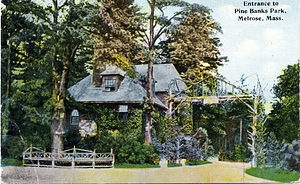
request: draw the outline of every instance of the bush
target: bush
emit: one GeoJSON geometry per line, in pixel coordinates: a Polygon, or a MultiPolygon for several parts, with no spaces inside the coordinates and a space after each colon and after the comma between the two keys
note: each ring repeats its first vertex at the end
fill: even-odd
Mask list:
{"type": "Polygon", "coordinates": [[[182,135],[184,134],[180,134],[172,139],[168,139],[161,147],[162,147],[162,151],[165,157],[173,163],[177,160],[180,159],[198,160],[201,159],[201,151],[199,147],[198,148],[199,141],[195,138],[190,136],[182,135]]]}
{"type": "Polygon", "coordinates": [[[118,155],[117,153],[119,163],[123,163],[142,164],[146,163],[153,164],[157,164],[159,163],[159,159],[158,154],[155,148],[152,144],[145,145],[134,139],[131,139],[123,144],[121,148],[118,151],[118,155]]]}
{"type": "Polygon", "coordinates": [[[232,160],[240,162],[245,161],[246,161],[248,156],[246,148],[241,144],[236,146],[235,146],[232,152],[229,153],[229,159],[232,160]]]}
{"type": "Polygon", "coordinates": [[[81,144],[82,137],[79,132],[79,131],[75,129],[72,129],[70,130],[65,134],[64,139],[64,149],[69,149],[75,147],[73,146],[80,147],[79,145],[81,144]]]}
{"type": "Polygon", "coordinates": [[[288,145],[284,143],[283,144],[282,150],[281,150],[283,157],[280,163],[281,168],[285,170],[292,171],[300,172],[300,141],[293,140],[291,145],[288,145]]]}
{"type": "Polygon", "coordinates": [[[150,149],[147,152],[146,164],[147,163],[157,165],[159,165],[160,160],[158,151],[157,147],[156,147],[152,144],[147,144],[144,146],[146,146],[150,149]]]}
{"type": "Polygon", "coordinates": [[[6,139],[1,141],[4,143],[1,145],[2,149],[1,151],[3,155],[1,156],[4,157],[10,158],[12,159],[21,160],[21,158],[20,156],[26,148],[30,147],[28,146],[22,141],[20,137],[12,136],[6,136],[6,139]]]}
{"type": "Polygon", "coordinates": [[[246,162],[250,161],[250,154],[248,150],[246,149],[244,145],[240,144],[240,145],[235,146],[233,150],[230,152],[221,152],[219,155],[219,161],[229,161],[242,162],[246,162]]]}

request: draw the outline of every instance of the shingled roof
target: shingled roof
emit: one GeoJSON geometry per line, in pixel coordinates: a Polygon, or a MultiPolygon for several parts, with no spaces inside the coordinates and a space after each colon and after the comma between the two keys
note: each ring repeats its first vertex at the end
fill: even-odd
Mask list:
{"type": "MultiPolygon", "coordinates": [[[[155,92],[163,92],[171,90],[173,93],[180,92],[184,90],[185,90],[186,85],[185,84],[182,80],[179,74],[175,68],[173,64],[154,64],[153,67],[153,75],[155,82],[156,80],[155,87],[155,92]]],[[[145,77],[147,77],[147,71],[148,65],[135,65],[134,67],[136,72],[145,77]]]]}
{"type": "MultiPolygon", "coordinates": [[[[140,103],[144,101],[144,97],[146,96],[146,92],[144,88],[139,84],[129,77],[125,76],[124,80],[122,81],[118,90],[119,91],[111,92],[106,92],[102,90],[102,87],[94,87],[91,83],[92,75],[90,75],[88,76],[71,87],[68,90],[68,91],[72,97],[73,96],[75,100],[79,102],[90,103],[140,103]]],[[[167,107],[159,100],[155,97],[154,98],[154,103],[159,106],[165,109],[167,109],[167,107]]]]}
{"type": "MultiPolygon", "coordinates": [[[[135,79],[128,77],[124,71],[118,67],[114,66],[110,66],[100,75],[120,75],[125,77],[121,83],[117,91],[103,91],[101,86],[95,86],[91,84],[92,75],[90,75],[80,81],[68,89],[69,94],[74,97],[75,100],[79,102],[90,103],[120,103],[118,104],[127,103],[140,103],[144,101],[144,97],[146,97],[146,91],[139,82],[135,79]]],[[[155,92],[165,92],[171,89],[172,93],[180,92],[184,90],[186,86],[184,82],[181,80],[180,76],[175,68],[173,64],[154,64],[153,69],[155,84],[155,92]]],[[[135,65],[134,68],[136,72],[142,76],[146,77],[148,65],[135,65]]],[[[163,108],[168,109],[158,98],[154,97],[153,99],[155,104],[163,108]]]]}

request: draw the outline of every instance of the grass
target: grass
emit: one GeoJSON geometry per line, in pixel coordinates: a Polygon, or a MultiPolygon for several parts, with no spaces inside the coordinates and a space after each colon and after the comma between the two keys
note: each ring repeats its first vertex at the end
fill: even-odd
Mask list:
{"type": "Polygon", "coordinates": [[[257,167],[253,168],[250,168],[245,171],[247,174],[260,178],[271,180],[279,182],[285,182],[283,183],[289,182],[298,181],[300,177],[300,173],[296,173],[287,171],[281,169],[271,168],[262,168],[257,167]]]}
{"type": "Polygon", "coordinates": [[[206,164],[210,164],[213,162],[208,161],[199,160],[195,161],[186,161],[185,165],[193,166],[194,165],[201,165],[206,164]]]}
{"type": "Polygon", "coordinates": [[[169,161],[167,167],[181,167],[182,165],[183,164],[170,163],[169,161]]]}
{"type": "Polygon", "coordinates": [[[116,163],[115,165],[114,163],[114,168],[158,168],[161,166],[157,165],[148,164],[146,163],[142,164],[138,164],[122,163],[116,163]]]}
{"type": "Polygon", "coordinates": [[[17,159],[11,158],[2,158],[1,163],[1,165],[2,167],[7,166],[20,166],[22,165],[22,161],[17,159]]]}

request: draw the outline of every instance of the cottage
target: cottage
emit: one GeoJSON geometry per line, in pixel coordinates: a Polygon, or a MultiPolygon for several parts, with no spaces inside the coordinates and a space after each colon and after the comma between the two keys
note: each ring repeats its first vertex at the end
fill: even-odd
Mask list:
{"type": "MultiPolygon", "coordinates": [[[[145,83],[145,79],[147,75],[147,65],[135,65],[134,70],[137,74],[138,77],[134,79],[130,78],[122,69],[116,66],[109,66],[103,71],[100,74],[95,72],[80,81],[68,89],[69,94],[78,102],[89,104],[99,104],[104,106],[108,106],[117,110],[118,110],[121,119],[125,119],[133,108],[138,108],[144,100],[146,96],[145,83]]],[[[153,88],[154,93],[153,100],[155,106],[163,112],[167,111],[169,106],[166,97],[170,92],[176,94],[185,90],[185,85],[173,64],[153,64],[154,85],[153,88]]],[[[81,115],[79,109],[73,109],[69,114],[67,121],[67,129],[74,127],[78,127],[82,135],[94,133],[93,127],[96,123],[91,120],[84,120],[81,115]]]]}

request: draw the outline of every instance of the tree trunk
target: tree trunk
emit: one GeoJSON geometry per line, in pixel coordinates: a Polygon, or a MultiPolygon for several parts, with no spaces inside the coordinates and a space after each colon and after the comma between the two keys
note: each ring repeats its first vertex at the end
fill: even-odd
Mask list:
{"type": "Polygon", "coordinates": [[[240,139],[239,143],[242,144],[242,118],[240,118],[240,139]]]}
{"type": "Polygon", "coordinates": [[[58,76],[55,66],[52,70],[53,94],[53,102],[54,108],[53,112],[51,129],[52,145],[52,153],[55,155],[59,154],[63,149],[63,139],[64,129],[66,121],[65,102],[65,98],[67,82],[70,65],[74,58],[73,57],[66,59],[64,63],[64,68],[62,72],[61,76],[58,76]]]}
{"type": "Polygon", "coordinates": [[[257,120],[257,116],[258,108],[257,110],[258,104],[258,96],[256,95],[254,95],[254,101],[253,116],[253,130],[252,143],[253,147],[252,154],[253,158],[252,159],[252,163],[254,167],[257,166],[256,161],[255,143],[256,139],[256,134],[257,120]]]}
{"type": "MultiPolygon", "coordinates": [[[[66,91],[67,84],[69,71],[70,67],[73,62],[78,48],[81,43],[74,44],[71,37],[68,41],[68,46],[64,48],[67,52],[67,55],[62,55],[63,61],[63,68],[60,72],[56,67],[57,58],[57,51],[54,52],[54,61],[52,71],[52,81],[53,89],[52,94],[54,110],[53,111],[51,130],[52,145],[51,146],[53,155],[58,154],[63,150],[63,139],[64,129],[66,121],[66,111],[65,107],[66,91]],[[60,73],[61,72],[61,76],[60,73]]],[[[58,24],[58,11],[69,2],[66,0],[64,2],[59,8],[57,0],[52,0],[54,11],[53,16],[53,20],[54,24],[58,24]]]]}
{"type": "MultiPolygon", "coordinates": [[[[153,81],[153,70],[152,61],[150,61],[148,65],[147,82],[146,91],[147,89],[147,96],[148,102],[147,102],[149,106],[152,106],[153,102],[153,87],[152,89],[153,81]]],[[[152,142],[151,137],[152,113],[152,108],[148,108],[150,109],[147,109],[146,119],[145,132],[145,143],[150,143],[152,142]]]]}
{"type": "MultiPolygon", "coordinates": [[[[147,93],[148,105],[152,107],[153,103],[153,59],[151,56],[149,63],[148,62],[147,77],[147,82],[146,89],[147,93]]],[[[156,1],[154,0],[152,0],[150,4],[149,3],[151,11],[150,14],[150,35],[149,50],[150,54],[154,54],[152,52],[154,44],[154,14],[156,1]]],[[[146,113],[145,135],[145,141],[146,143],[150,143],[152,142],[151,138],[151,134],[152,116],[152,108],[149,108],[146,113]]]]}
{"type": "Polygon", "coordinates": [[[9,50],[8,65],[8,72],[7,87],[7,98],[10,98],[11,86],[11,61],[12,63],[11,58],[11,42],[9,42],[9,50]]]}

